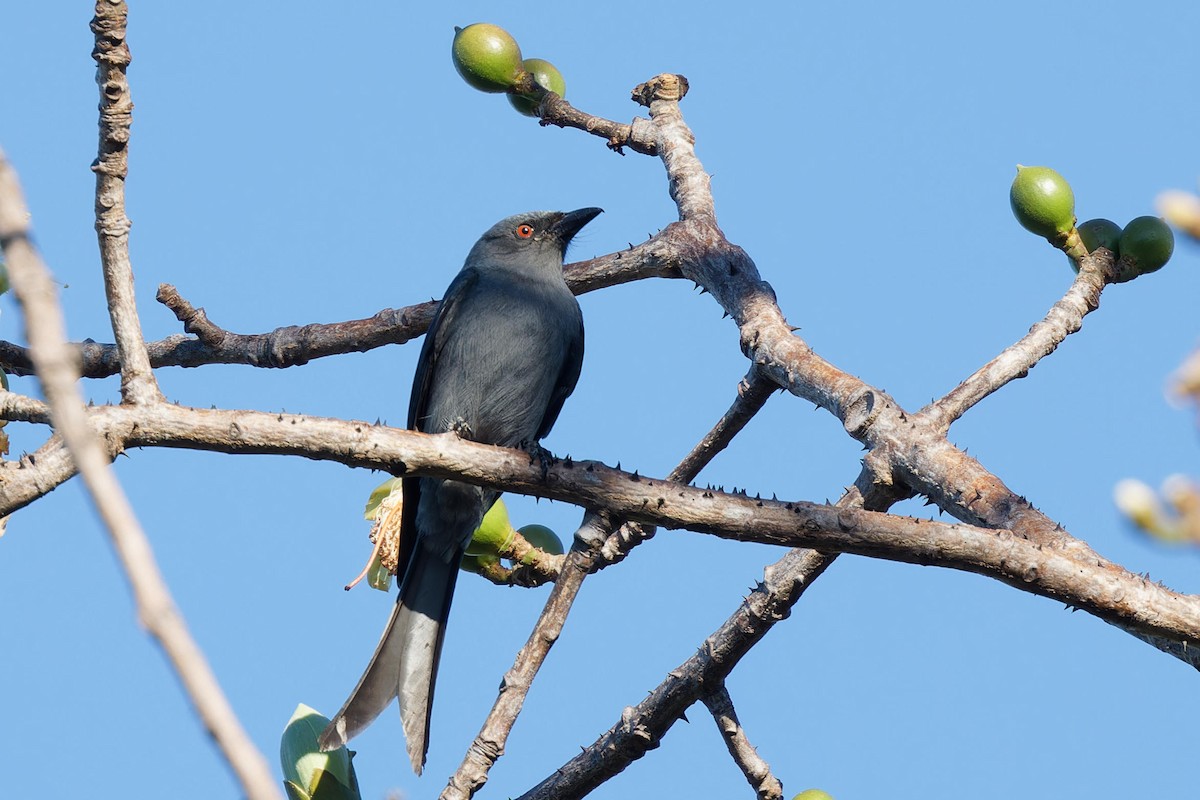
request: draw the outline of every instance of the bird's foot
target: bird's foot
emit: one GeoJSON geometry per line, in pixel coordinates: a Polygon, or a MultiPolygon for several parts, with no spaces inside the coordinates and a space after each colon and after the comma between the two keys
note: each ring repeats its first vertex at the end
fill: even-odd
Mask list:
{"type": "Polygon", "coordinates": [[[550,468],[557,460],[551,452],[544,448],[537,442],[523,443],[522,448],[530,454],[531,464],[535,462],[540,464],[543,480],[547,477],[550,468]]]}

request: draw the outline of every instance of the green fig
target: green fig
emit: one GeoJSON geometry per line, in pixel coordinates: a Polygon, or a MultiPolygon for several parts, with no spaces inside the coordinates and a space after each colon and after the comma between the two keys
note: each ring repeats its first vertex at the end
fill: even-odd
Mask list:
{"type": "Polygon", "coordinates": [[[1103,218],[1096,218],[1077,225],[1077,229],[1084,245],[1090,253],[1102,247],[1109,250],[1115,256],[1119,256],[1119,243],[1122,233],[1122,228],[1114,222],[1103,218]]]}
{"type": "Polygon", "coordinates": [[[476,23],[463,28],[456,28],[452,46],[452,60],[457,71],[468,84],[481,91],[492,93],[506,92],[516,85],[523,73],[522,58],[518,44],[508,32],[498,26],[487,23],[476,23]]]}
{"type": "Polygon", "coordinates": [[[1120,253],[1119,268],[1120,280],[1128,280],[1140,275],[1156,271],[1166,264],[1173,253],[1174,237],[1172,230],[1161,218],[1153,216],[1141,216],[1133,220],[1126,225],[1119,242],[1120,253]]]}
{"type": "Polygon", "coordinates": [[[832,796],[822,790],[814,788],[810,788],[805,790],[794,796],[792,800],[833,800],[832,796]]]}
{"type": "MultiPolygon", "coordinates": [[[[523,67],[540,86],[565,98],[565,80],[557,68],[549,62],[539,58],[530,58],[523,61],[523,67]]],[[[510,93],[508,99],[510,103],[518,112],[527,116],[536,117],[537,102],[525,95],[510,93]]]]}
{"type": "Polygon", "coordinates": [[[497,499],[485,515],[480,525],[476,530],[466,548],[466,554],[474,556],[494,555],[510,547],[514,538],[514,530],[509,519],[507,510],[502,500],[497,499]]]}
{"type": "Polygon", "coordinates": [[[532,524],[521,527],[518,532],[527,540],[529,544],[548,554],[559,555],[564,554],[564,547],[562,542],[553,530],[545,526],[537,524],[532,524]]]}
{"type": "Polygon", "coordinates": [[[464,554],[460,563],[460,569],[464,571],[479,574],[485,574],[499,564],[499,558],[493,554],[484,554],[478,555],[464,554]]]}
{"type": "Polygon", "coordinates": [[[1017,221],[1025,228],[1031,232],[1052,240],[1066,236],[1074,226],[1075,220],[1073,191],[1065,179],[1053,169],[1046,167],[1026,167],[1018,165],[1018,171],[1010,189],[1010,204],[1017,221]]]}

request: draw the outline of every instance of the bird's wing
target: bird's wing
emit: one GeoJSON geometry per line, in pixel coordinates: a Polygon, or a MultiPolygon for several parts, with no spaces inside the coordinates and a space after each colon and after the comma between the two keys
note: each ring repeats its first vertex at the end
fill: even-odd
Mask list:
{"type": "MultiPolygon", "coordinates": [[[[425,418],[440,355],[446,341],[448,332],[453,330],[454,320],[462,308],[462,301],[479,280],[479,272],[472,268],[463,268],[450,285],[437,310],[424,339],[414,378],[409,407],[408,428],[415,431],[425,430],[425,418]]],[[[401,536],[397,564],[397,581],[403,581],[412,558],[417,539],[416,530],[416,516],[420,500],[420,478],[409,477],[402,480],[403,505],[401,512],[401,536]]]]}
{"type": "Polygon", "coordinates": [[[584,352],[584,331],[582,319],[580,316],[577,330],[570,340],[566,355],[537,434],[538,441],[548,435],[559,415],[566,399],[574,390],[580,376],[584,352]]]}
{"type": "Polygon", "coordinates": [[[441,352],[446,342],[449,331],[453,330],[455,318],[461,310],[463,300],[478,282],[480,275],[478,270],[469,267],[461,270],[448,288],[437,310],[424,339],[413,384],[409,407],[408,428],[416,431],[425,430],[423,423],[441,352]]]}

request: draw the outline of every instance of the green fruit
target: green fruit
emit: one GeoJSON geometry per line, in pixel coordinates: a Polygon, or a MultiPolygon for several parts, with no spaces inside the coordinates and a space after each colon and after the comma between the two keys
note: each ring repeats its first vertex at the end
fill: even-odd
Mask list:
{"type": "Polygon", "coordinates": [[[1078,232],[1089,254],[1102,247],[1109,250],[1115,256],[1119,255],[1119,243],[1122,233],[1122,228],[1114,222],[1103,218],[1097,218],[1085,222],[1077,226],[1078,232]]]}
{"type": "Polygon", "coordinates": [[[477,23],[456,30],[452,46],[452,60],[457,71],[468,84],[481,91],[492,93],[506,92],[516,85],[523,73],[522,58],[518,44],[508,32],[498,26],[486,23],[477,23]]]}
{"type": "Polygon", "coordinates": [[[1154,216],[1142,216],[1133,220],[1126,225],[1119,242],[1122,264],[1128,266],[1131,272],[1130,277],[1156,271],[1166,264],[1173,253],[1174,239],[1173,232],[1162,219],[1154,216]]]}
{"type": "Polygon", "coordinates": [[[537,524],[531,524],[522,527],[518,531],[530,544],[546,553],[554,555],[560,555],[564,553],[563,544],[553,530],[545,526],[537,524]]]}
{"type": "Polygon", "coordinates": [[[1018,171],[1010,189],[1010,204],[1017,221],[1027,230],[1049,239],[1069,233],[1075,223],[1074,198],[1070,185],[1060,174],[1048,167],[1026,167],[1018,165],[1018,171]]]}
{"type": "Polygon", "coordinates": [[[801,792],[794,796],[793,800],[833,800],[832,796],[822,790],[814,788],[810,788],[801,792]]]}
{"type": "Polygon", "coordinates": [[[493,554],[479,555],[471,555],[467,554],[462,557],[460,564],[460,569],[464,571],[479,574],[485,574],[495,565],[499,564],[499,558],[493,554]]]}
{"type": "Polygon", "coordinates": [[[510,547],[514,538],[514,531],[505,506],[502,500],[497,499],[485,515],[480,525],[474,533],[465,551],[469,555],[482,556],[480,555],[492,556],[510,547]]]}
{"type": "MultiPolygon", "coordinates": [[[[523,61],[523,67],[540,86],[565,98],[565,81],[562,75],[554,65],[542,59],[530,58],[523,61]]],[[[527,116],[536,117],[537,102],[527,96],[509,93],[508,98],[511,105],[519,112],[527,116]]]]}

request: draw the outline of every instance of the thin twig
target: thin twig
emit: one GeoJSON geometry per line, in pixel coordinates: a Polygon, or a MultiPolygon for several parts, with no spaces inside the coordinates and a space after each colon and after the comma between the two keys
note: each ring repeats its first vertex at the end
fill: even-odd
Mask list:
{"type": "Polygon", "coordinates": [[[758,800],[780,800],[784,796],[781,782],[771,773],[769,765],[751,744],[738,718],[726,686],[722,683],[717,689],[701,697],[702,701],[710,711],[732,757],[745,776],[750,786],[755,790],[758,800]]]}
{"type": "Polygon", "coordinates": [[[162,400],[151,366],[138,316],[128,241],[130,222],[125,213],[125,187],[133,107],[126,72],[131,56],[126,40],[127,7],[123,0],[97,0],[91,25],[96,44],[92,54],[97,64],[96,78],[100,91],[99,155],[92,168],[96,175],[95,207],[97,232],[109,311],[118,348],[122,374],[121,389],[124,402],[138,404],[162,400]]]}
{"type": "Polygon", "coordinates": [[[1115,264],[1110,252],[1104,249],[1103,254],[1091,255],[1083,261],[1079,273],[1064,297],[1054,304],[1044,319],[1032,326],[1027,334],[974,373],[946,395],[920,412],[928,416],[934,428],[943,433],[970,408],[1011,381],[1025,376],[1043,358],[1051,353],[1070,335],[1080,330],[1085,316],[1099,307],[1101,293],[1112,277],[1115,264]]]}
{"type": "Polygon", "coordinates": [[[506,742],[534,679],[550,650],[560,635],[568,615],[600,543],[613,526],[605,517],[588,512],[575,536],[575,547],[569,552],[544,608],[530,636],[518,653],[512,667],[505,673],[499,694],[479,733],[472,742],[461,763],[440,795],[440,800],[462,799],[469,798],[486,783],[489,771],[503,752],[506,742]]]}
{"type": "Polygon", "coordinates": [[[130,581],[140,621],[164,649],[206,728],[210,731],[249,798],[277,800],[282,797],[264,759],[240,725],[197,644],[192,639],[155,562],[151,548],[122,489],[111,470],[108,455],[89,426],[88,414],[76,385],[79,367],[65,341],[65,325],[53,282],[30,241],[25,207],[14,171],[0,151],[0,238],[14,291],[23,310],[31,355],[51,411],[54,427],[64,441],[111,536],[116,551],[130,581]]]}
{"type": "MultiPolygon", "coordinates": [[[[779,388],[759,374],[753,367],[739,385],[736,398],[725,414],[682,461],[666,476],[669,481],[690,483],[715,456],[727,447],[732,440],[762,408],[769,397],[779,388]]],[[[626,523],[611,535],[604,544],[596,564],[596,569],[603,569],[624,559],[632,548],[653,536],[655,531],[654,527],[626,523]]]]}
{"type": "Polygon", "coordinates": [[[624,710],[619,721],[596,741],[522,796],[519,800],[574,800],[582,797],[658,745],[663,735],[700,698],[719,685],[740,660],[778,621],[787,617],[792,606],[829,563],[826,557],[811,550],[793,550],[767,570],[764,581],[743,602],[733,616],[708,638],[694,655],[669,673],[664,681],[636,706],[624,710]]]}
{"type": "Polygon", "coordinates": [[[529,97],[536,105],[540,124],[574,128],[606,139],[608,148],[623,156],[623,147],[629,147],[637,152],[648,155],[656,155],[655,144],[644,120],[635,119],[633,123],[628,125],[585,113],[574,107],[559,95],[542,87],[527,72],[522,82],[513,88],[515,92],[529,97]]]}

